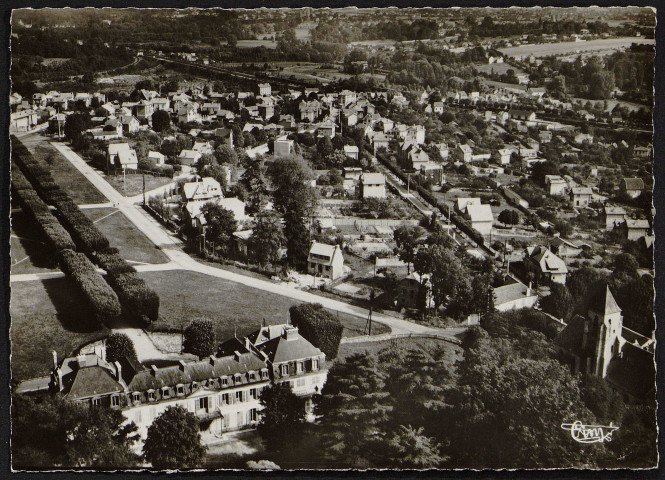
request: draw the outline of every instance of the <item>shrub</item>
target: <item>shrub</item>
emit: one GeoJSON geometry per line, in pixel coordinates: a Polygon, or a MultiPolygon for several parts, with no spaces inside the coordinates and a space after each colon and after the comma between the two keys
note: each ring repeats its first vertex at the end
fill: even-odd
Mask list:
{"type": "Polygon", "coordinates": [[[309,341],[323,352],[328,360],[332,360],[336,358],[342,336],[343,327],[339,319],[324,309],[321,304],[304,303],[306,304],[294,305],[289,310],[291,323],[298,328],[303,337],[309,341]]]}
{"type": "Polygon", "coordinates": [[[126,334],[120,333],[115,333],[107,337],[105,344],[106,361],[111,362],[120,361],[124,359],[130,359],[137,360],[137,357],[134,345],[130,338],[126,334]]]}
{"type": "Polygon", "coordinates": [[[55,203],[59,216],[63,225],[70,233],[79,250],[84,252],[90,254],[96,251],[101,251],[109,247],[109,242],[106,236],[101,233],[90,219],[81,212],[77,205],[68,198],[64,200],[59,200],[55,203]]]}
{"type": "Polygon", "coordinates": [[[74,250],[75,245],[71,237],[65,229],[59,224],[54,217],[54,223],[46,224],[40,224],[41,229],[47,238],[48,242],[56,251],[67,250],[74,250]]]}
{"type": "Polygon", "coordinates": [[[61,270],[74,282],[84,295],[91,306],[97,319],[104,324],[109,326],[120,317],[122,310],[118,297],[84,254],[78,253],[71,250],[62,250],[59,255],[59,261],[61,270]]]}
{"type": "MultiPolygon", "coordinates": [[[[92,260],[100,267],[110,274],[115,275],[131,272],[136,272],[133,266],[132,266],[116,253],[107,253],[95,252],[92,256],[92,260]]],[[[108,250],[112,250],[111,246],[108,250]]]]}
{"type": "Polygon", "coordinates": [[[215,335],[213,325],[211,321],[204,318],[193,320],[184,332],[183,345],[185,353],[191,353],[201,358],[214,354],[216,349],[215,335]]]}
{"type": "Polygon", "coordinates": [[[107,280],[117,294],[120,301],[127,309],[127,310],[146,326],[158,319],[159,307],[159,298],[156,292],[148,287],[143,280],[134,272],[125,272],[127,273],[109,274],[107,280]]]}

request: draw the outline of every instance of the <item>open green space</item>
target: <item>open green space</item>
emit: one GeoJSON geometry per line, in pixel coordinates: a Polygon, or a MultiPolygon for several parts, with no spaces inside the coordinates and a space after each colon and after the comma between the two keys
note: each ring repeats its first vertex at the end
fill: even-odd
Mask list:
{"type": "MultiPolygon", "coordinates": [[[[120,193],[125,196],[129,197],[142,194],[143,190],[143,174],[130,174],[124,175],[120,174],[118,175],[109,175],[105,178],[109,184],[115,188],[120,193]]],[[[161,177],[149,175],[145,175],[145,186],[146,192],[172,182],[173,180],[168,177],[161,177]]]]}
{"type": "Polygon", "coordinates": [[[161,251],[118,210],[111,208],[96,208],[82,210],[95,224],[100,231],[109,239],[111,246],[118,248],[120,255],[127,260],[146,263],[165,263],[169,260],[161,251]]]}
{"type": "MultiPolygon", "coordinates": [[[[143,272],[139,274],[160,296],[160,319],[152,324],[152,330],[179,330],[188,325],[194,318],[205,317],[213,321],[216,328],[217,341],[224,341],[235,334],[244,335],[258,329],[263,318],[269,324],[286,323],[289,317],[288,309],[298,302],[290,298],[256,289],[240,284],[194,272],[176,270],[161,272],[143,272]]],[[[345,327],[343,335],[348,337],[362,335],[365,319],[339,313],[340,320],[345,327]]],[[[374,322],[372,334],[387,333],[389,328],[374,322]]]]}
{"type": "Polygon", "coordinates": [[[19,208],[15,208],[12,212],[11,217],[11,233],[10,242],[11,274],[16,274],[39,273],[53,271],[57,268],[57,263],[50,250],[45,243],[41,233],[34,222],[19,208]]]}
{"type": "Polygon", "coordinates": [[[34,153],[35,157],[42,160],[49,165],[51,173],[55,181],[72,199],[76,204],[86,204],[103,203],[107,201],[106,197],[91,183],[62,155],[52,146],[47,143],[42,143],[35,148],[34,153]]]}
{"type": "Polygon", "coordinates": [[[52,350],[56,350],[59,360],[71,354],[79,347],[89,342],[108,335],[108,330],[100,324],[95,322],[85,302],[67,278],[59,278],[41,281],[11,283],[10,302],[11,330],[11,368],[13,380],[20,381],[31,377],[48,375],[53,364],[52,350]]]}

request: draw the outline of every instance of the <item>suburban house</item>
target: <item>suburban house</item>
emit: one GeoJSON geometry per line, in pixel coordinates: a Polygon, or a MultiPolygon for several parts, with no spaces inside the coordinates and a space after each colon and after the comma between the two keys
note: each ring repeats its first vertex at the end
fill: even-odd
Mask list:
{"type": "Polygon", "coordinates": [[[125,134],[129,133],[129,134],[138,132],[140,128],[140,123],[138,119],[133,115],[120,115],[119,119],[123,127],[123,131],[125,134]]]}
{"type": "Polygon", "coordinates": [[[181,194],[183,202],[198,201],[209,201],[214,199],[223,197],[223,192],[220,183],[216,180],[210,177],[203,177],[200,181],[192,182],[188,182],[183,185],[181,194]]]}
{"type": "Polygon", "coordinates": [[[605,230],[613,230],[617,226],[621,225],[625,223],[627,214],[626,210],[622,207],[609,205],[604,205],[604,210],[605,230]]]}
{"type": "Polygon", "coordinates": [[[460,150],[462,161],[466,163],[470,163],[472,161],[472,157],[473,153],[471,148],[469,145],[463,144],[459,144],[458,147],[459,152],[460,150]]]}
{"type": "Polygon", "coordinates": [[[37,125],[39,117],[37,111],[33,110],[22,110],[22,111],[11,113],[10,118],[10,128],[14,131],[28,131],[32,129],[37,125]]]}
{"type": "Polygon", "coordinates": [[[104,347],[93,353],[64,359],[61,364],[57,364],[57,354],[53,354],[54,366],[50,380],[50,389],[70,401],[120,410],[127,420],[136,423],[141,441],[135,447],[138,451],[154,419],[170,407],[178,405],[197,416],[203,445],[218,441],[226,433],[255,427],[260,417],[261,406],[259,400],[261,391],[271,383],[290,382],[296,395],[306,400],[307,413],[311,411],[311,397],[322,389],[327,377],[327,366],[324,354],[301,335],[296,327],[288,324],[264,326],[244,338],[234,337],[219,345],[218,353],[197,361],[183,361],[171,366],[144,366],[134,360],[124,358],[112,363],[106,361],[104,347]]]}
{"type": "Polygon", "coordinates": [[[343,276],[344,272],[344,259],[340,245],[330,245],[316,242],[312,242],[308,257],[308,273],[313,275],[327,278],[333,281],[343,276]]]}
{"type": "Polygon", "coordinates": [[[230,197],[228,198],[219,198],[216,200],[216,204],[223,208],[232,212],[236,221],[241,222],[247,220],[247,216],[245,213],[245,202],[237,198],[230,197]]]}
{"type": "Polygon", "coordinates": [[[192,145],[192,150],[199,152],[202,155],[212,155],[213,153],[213,147],[211,143],[209,142],[194,142],[193,147],[192,145]]]}
{"type": "Polygon", "coordinates": [[[628,240],[637,240],[645,236],[649,233],[650,229],[650,225],[648,220],[642,219],[626,219],[624,226],[626,232],[626,236],[628,240]]]}
{"type": "Polygon", "coordinates": [[[529,205],[528,201],[523,198],[518,194],[511,189],[506,187],[502,190],[504,194],[510,203],[516,206],[529,209],[529,205]]]}
{"type": "Polygon", "coordinates": [[[273,146],[273,150],[276,157],[285,156],[295,153],[295,144],[294,140],[289,139],[285,136],[282,136],[275,139],[273,146]]]}
{"type": "Polygon", "coordinates": [[[128,143],[116,143],[108,145],[107,158],[108,163],[116,168],[122,168],[123,171],[128,169],[133,170],[138,170],[138,158],[135,150],[131,148],[128,143]]]}
{"type": "Polygon", "coordinates": [[[549,195],[561,195],[565,194],[568,188],[568,183],[559,175],[545,175],[545,182],[547,189],[549,195]]]}
{"type": "Polygon", "coordinates": [[[505,280],[505,284],[501,286],[492,289],[494,297],[494,308],[498,311],[502,312],[524,308],[533,308],[537,304],[538,298],[537,292],[530,287],[532,286],[527,286],[511,276],[507,276],[505,280]]]}
{"type": "Polygon", "coordinates": [[[259,83],[257,87],[259,96],[270,96],[272,93],[271,85],[268,83],[259,83]]]}
{"type": "Polygon", "coordinates": [[[565,284],[568,271],[567,267],[564,261],[545,247],[539,246],[531,246],[526,248],[526,256],[525,261],[529,261],[536,266],[540,274],[541,278],[548,282],[565,284]]]}
{"type": "Polygon", "coordinates": [[[153,151],[149,151],[147,158],[155,162],[156,165],[164,165],[166,156],[162,154],[163,153],[153,151]]]}
{"type": "Polygon", "coordinates": [[[181,165],[192,166],[203,156],[199,151],[185,149],[181,151],[178,157],[179,161],[181,165]]]}
{"type": "Polygon", "coordinates": [[[481,205],[481,200],[477,197],[458,197],[456,200],[455,207],[456,211],[462,214],[465,214],[469,205],[481,205]]]}
{"type": "Polygon", "coordinates": [[[472,228],[476,230],[483,235],[490,235],[492,230],[493,222],[493,217],[492,210],[490,205],[474,204],[467,204],[466,208],[466,212],[470,220],[472,228]]]}
{"type": "Polygon", "coordinates": [[[495,155],[495,157],[497,161],[500,165],[506,165],[510,164],[512,152],[512,150],[505,148],[501,148],[503,149],[498,149],[495,155]]]}
{"type": "Polygon", "coordinates": [[[571,189],[570,195],[574,206],[579,207],[586,207],[591,201],[593,193],[592,189],[588,187],[580,186],[576,186],[571,189]]]}
{"type": "Polygon", "coordinates": [[[583,249],[582,245],[578,245],[568,240],[564,239],[559,236],[555,236],[550,242],[550,248],[552,252],[560,257],[565,258],[573,258],[578,256],[582,253],[583,249]]]}
{"type": "Polygon", "coordinates": [[[395,306],[399,311],[403,308],[418,308],[422,305],[433,306],[433,300],[431,292],[431,286],[429,282],[429,275],[422,276],[413,270],[410,274],[398,281],[396,288],[395,306]]]}
{"type": "Polygon", "coordinates": [[[562,354],[574,373],[586,373],[604,379],[610,387],[622,394],[625,400],[645,400],[653,395],[655,386],[654,381],[655,370],[654,359],[654,349],[655,341],[627,328],[623,324],[622,311],[615,300],[607,284],[600,284],[591,293],[586,302],[586,311],[584,315],[577,314],[570,319],[565,327],[554,340],[554,345],[558,352],[562,354]]]}
{"type": "Polygon", "coordinates": [[[336,126],[332,121],[328,120],[318,124],[316,131],[318,137],[325,136],[331,138],[335,138],[336,126]]]}
{"type": "Polygon", "coordinates": [[[353,145],[345,145],[343,148],[346,157],[354,160],[358,160],[359,156],[359,150],[357,146],[353,145]]]}
{"type": "Polygon", "coordinates": [[[633,150],[633,154],[638,158],[643,159],[650,159],[653,151],[653,147],[652,144],[648,144],[648,146],[634,146],[633,150]]]}
{"type": "Polygon", "coordinates": [[[310,123],[315,121],[319,117],[321,110],[321,103],[316,100],[311,101],[303,101],[299,104],[300,118],[303,121],[308,120],[310,123]]]}
{"type": "Polygon", "coordinates": [[[518,109],[510,110],[510,116],[513,120],[530,121],[536,121],[536,112],[527,110],[518,109]]]}
{"type": "Polygon", "coordinates": [[[381,173],[362,173],[359,178],[360,182],[360,193],[362,198],[386,198],[386,186],[385,188],[386,180],[385,175],[381,173]]]}
{"type": "Polygon", "coordinates": [[[146,100],[142,100],[134,106],[134,111],[135,116],[139,119],[150,119],[154,111],[154,104],[146,100]]]}
{"type": "Polygon", "coordinates": [[[623,178],[620,184],[620,190],[628,195],[633,198],[635,198],[639,196],[645,188],[643,180],[640,178],[623,178]]]}

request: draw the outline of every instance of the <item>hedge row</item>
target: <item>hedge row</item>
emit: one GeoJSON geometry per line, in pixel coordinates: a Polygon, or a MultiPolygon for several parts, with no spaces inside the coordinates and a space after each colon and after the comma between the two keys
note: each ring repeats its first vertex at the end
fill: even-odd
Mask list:
{"type": "Polygon", "coordinates": [[[120,301],[136,318],[140,322],[145,326],[149,325],[151,321],[156,321],[158,318],[160,300],[156,292],[148,287],[135,271],[129,271],[124,273],[108,274],[107,281],[118,295],[120,301]]]}
{"type": "Polygon", "coordinates": [[[341,340],[343,331],[343,326],[338,318],[323,308],[322,304],[314,303],[306,303],[292,306],[289,310],[291,323],[298,328],[300,334],[325,354],[327,360],[332,360],[336,358],[341,340]]]}
{"type": "MultiPolygon", "coordinates": [[[[472,228],[461,216],[452,214],[450,219],[452,223],[464,233],[474,240],[479,245],[484,245],[484,239],[481,233],[472,228]]],[[[436,206],[442,214],[448,216],[448,207],[442,203],[428,190],[416,183],[412,182],[411,185],[415,187],[420,196],[424,199],[431,205],[436,206]]],[[[378,153],[377,156],[388,169],[405,183],[408,181],[407,177],[398,166],[384,155],[378,153]]]]}
{"type": "Polygon", "coordinates": [[[71,237],[54,216],[48,207],[41,199],[31,187],[29,183],[17,169],[12,175],[13,179],[12,188],[16,199],[24,212],[33,219],[46,239],[49,244],[54,248],[56,252],[67,249],[74,249],[75,245],[71,237]]]}
{"type": "Polygon", "coordinates": [[[119,319],[122,313],[122,309],[118,297],[87,257],[84,254],[75,252],[71,250],[62,250],[59,255],[60,268],[77,286],[86,298],[93,310],[97,319],[105,325],[110,326],[119,319]]]}
{"type": "MultiPolygon", "coordinates": [[[[138,277],[134,268],[118,255],[117,249],[110,247],[107,237],[100,232],[94,224],[79,208],[66,193],[59,188],[42,162],[34,157],[27,148],[14,138],[14,146],[13,155],[19,165],[44,201],[56,207],[61,224],[69,233],[77,249],[86,254],[96,263],[108,273],[106,280],[115,292],[122,305],[124,305],[129,313],[134,315],[146,325],[158,318],[159,298],[156,292],[148,287],[142,279],[138,277]]],[[[25,187],[25,182],[19,182],[20,186],[25,187]]],[[[66,248],[73,249],[73,244],[66,248]]],[[[39,198],[32,192],[34,197],[39,198]]]]}
{"type": "Polygon", "coordinates": [[[78,207],[70,198],[56,200],[54,203],[57,209],[59,218],[63,225],[70,233],[79,250],[87,254],[91,254],[97,251],[102,251],[109,248],[109,242],[107,237],[100,232],[94,224],[78,207]]]}

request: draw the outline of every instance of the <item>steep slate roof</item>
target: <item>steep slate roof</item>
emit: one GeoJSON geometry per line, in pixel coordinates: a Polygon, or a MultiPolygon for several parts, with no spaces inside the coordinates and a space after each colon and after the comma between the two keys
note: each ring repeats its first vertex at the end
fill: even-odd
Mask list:
{"type": "Polygon", "coordinates": [[[609,364],[607,374],[607,380],[612,384],[638,398],[644,398],[649,391],[655,389],[655,374],[654,357],[652,353],[628,343],[623,346],[622,350],[623,356],[615,356],[609,364]]]}
{"type": "Polygon", "coordinates": [[[604,289],[602,283],[601,286],[594,290],[591,294],[588,306],[589,309],[603,316],[621,312],[622,311],[616,302],[607,284],[604,284],[604,289]]]}
{"type": "Polygon", "coordinates": [[[68,392],[66,394],[66,398],[73,399],[79,399],[124,391],[123,387],[112,375],[107,369],[99,366],[83,367],[76,372],[68,392]]]}
{"type": "Polygon", "coordinates": [[[290,331],[284,335],[276,337],[264,343],[258,347],[261,351],[265,353],[270,361],[274,363],[279,363],[308,358],[316,357],[322,355],[322,352],[301,336],[295,327],[291,327],[290,331]]]}
{"type": "MultiPolygon", "coordinates": [[[[495,297],[494,304],[496,305],[500,305],[522,298],[527,297],[527,293],[528,287],[520,282],[513,283],[492,289],[495,297]]],[[[535,292],[531,292],[530,296],[536,296],[535,292]]]]}
{"type": "Polygon", "coordinates": [[[568,322],[566,326],[557,336],[554,340],[554,344],[580,357],[584,357],[586,352],[583,352],[581,348],[581,341],[583,337],[584,331],[585,318],[579,315],[574,315],[568,322]]]}

